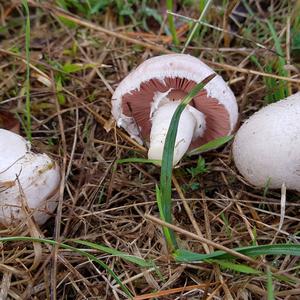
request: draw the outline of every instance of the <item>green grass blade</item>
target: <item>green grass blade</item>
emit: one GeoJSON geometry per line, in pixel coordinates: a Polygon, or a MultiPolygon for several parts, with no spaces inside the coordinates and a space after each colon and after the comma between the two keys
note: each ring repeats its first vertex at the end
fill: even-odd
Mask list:
{"type": "MultiPolygon", "coordinates": [[[[176,29],[173,15],[168,14],[168,22],[170,31],[172,36],[173,42],[176,45],[180,44],[179,43],[179,38],[178,40],[176,29]]],[[[173,10],[173,0],[167,0],[166,6],[167,4],[167,9],[172,12],[173,10]]]]}
{"type": "Polygon", "coordinates": [[[150,159],[140,158],[132,157],[134,158],[129,158],[117,160],[116,163],[120,164],[131,163],[149,163],[157,165],[160,165],[161,163],[161,161],[159,160],[150,159]]]}
{"type": "Polygon", "coordinates": [[[153,267],[155,266],[154,262],[150,261],[147,261],[139,257],[122,252],[115,249],[98,244],[83,240],[72,240],[72,242],[90,247],[90,248],[94,249],[113,255],[121,258],[132,263],[144,268],[148,268],[153,267]]]}
{"type": "Polygon", "coordinates": [[[273,23],[269,20],[267,20],[267,24],[271,34],[272,38],[274,42],[275,49],[278,55],[284,58],[284,54],[282,49],[279,37],[277,36],[276,29],[274,27],[273,23]]]}
{"type": "Polygon", "coordinates": [[[58,75],[60,76],[57,76],[55,80],[56,82],[56,86],[57,98],[60,105],[65,105],[66,101],[66,99],[64,95],[63,91],[62,76],[58,75]]]}
{"type": "Polygon", "coordinates": [[[130,299],[132,299],[132,295],[131,293],[126,286],[122,283],[118,277],[110,268],[108,268],[110,267],[100,260],[95,256],[85,251],[74,247],[64,243],[60,243],[53,240],[40,238],[24,237],[14,236],[16,237],[0,237],[0,242],[6,243],[5,242],[21,241],[36,242],[53,245],[56,245],[62,248],[70,250],[83,256],[93,261],[99,265],[109,273],[115,280],[130,299]]]}
{"type": "Polygon", "coordinates": [[[62,67],[62,72],[68,74],[75,73],[79,71],[85,70],[89,68],[93,68],[97,67],[97,64],[91,64],[93,63],[87,64],[79,64],[65,63],[62,67]]]}
{"type": "Polygon", "coordinates": [[[188,156],[197,155],[201,154],[202,153],[216,149],[222,146],[228,142],[233,139],[234,136],[232,135],[228,136],[225,136],[217,138],[199,147],[194,149],[187,154],[188,156]]]}
{"type": "MultiPolygon", "coordinates": [[[[272,245],[251,246],[247,247],[235,248],[233,250],[239,253],[252,257],[256,257],[262,255],[285,255],[300,256],[300,244],[276,244],[272,245]]],[[[182,249],[178,249],[174,252],[174,256],[177,261],[185,262],[202,261],[212,259],[231,259],[235,257],[223,251],[216,251],[209,254],[201,254],[182,249]]]]}
{"type": "Polygon", "coordinates": [[[270,300],[275,300],[274,290],[272,277],[272,273],[268,267],[267,272],[267,299],[270,300]]]}
{"type": "MultiPolygon", "coordinates": [[[[278,75],[286,77],[288,76],[288,73],[285,68],[286,66],[286,61],[284,57],[284,53],[281,46],[281,41],[277,34],[273,24],[270,20],[267,20],[267,24],[271,34],[272,38],[273,39],[276,52],[278,55],[278,60],[276,65],[277,69],[275,70],[278,74],[278,75]]],[[[280,80],[279,80],[277,84],[278,91],[275,95],[275,101],[277,101],[284,98],[289,95],[288,94],[288,86],[286,81],[280,80]]],[[[273,88],[276,87],[276,83],[273,87],[273,88]]]]}
{"type": "MultiPolygon", "coordinates": [[[[164,147],[163,152],[161,169],[160,182],[161,206],[160,215],[163,220],[169,223],[173,222],[172,221],[171,202],[171,193],[172,187],[171,180],[172,176],[173,160],[175,143],[178,127],[179,120],[182,112],[189,103],[204,87],[204,86],[217,75],[214,73],[207,77],[200,83],[196,85],[182,101],[176,110],[172,117],[169,128],[167,133],[164,147]]],[[[169,229],[167,231],[170,235],[167,241],[169,248],[173,249],[177,248],[177,245],[174,232],[169,229]]]]}
{"type": "Polygon", "coordinates": [[[239,273],[248,274],[262,275],[263,273],[260,271],[249,266],[242,264],[233,263],[233,262],[225,260],[207,260],[207,262],[211,263],[215,263],[219,265],[222,269],[228,269],[239,273]]]}
{"type": "MultiPolygon", "coordinates": [[[[187,47],[188,47],[194,36],[201,23],[201,22],[206,14],[212,2],[212,0],[207,0],[206,4],[204,6],[202,11],[201,9],[201,13],[197,23],[194,24],[193,26],[194,26],[188,37],[183,49],[182,48],[182,53],[184,53],[187,47]]],[[[203,0],[202,3],[200,5],[202,8],[203,4],[203,0]]]]}
{"type": "Polygon", "coordinates": [[[225,232],[229,239],[232,239],[232,231],[230,227],[230,223],[227,217],[224,213],[223,211],[220,215],[220,216],[224,223],[225,227],[225,232]]]}
{"type": "MultiPolygon", "coordinates": [[[[168,245],[169,245],[169,248],[177,248],[177,244],[175,236],[173,231],[166,227],[163,227],[163,232],[168,245]]],[[[162,197],[161,192],[158,186],[156,184],[156,199],[158,206],[160,214],[161,219],[166,222],[165,218],[164,209],[164,205],[162,202],[162,197]]]]}
{"type": "Polygon", "coordinates": [[[186,105],[190,103],[193,98],[205,87],[207,83],[208,83],[217,75],[216,73],[212,73],[212,74],[206,77],[203,81],[199,83],[194,87],[193,88],[183,99],[182,103],[184,106],[182,110],[184,109],[186,105]]]}
{"type": "Polygon", "coordinates": [[[22,0],[22,4],[25,10],[26,15],[25,34],[25,44],[26,66],[26,76],[25,91],[26,95],[25,110],[25,116],[26,120],[24,128],[28,139],[30,141],[32,140],[31,123],[31,111],[30,90],[30,15],[27,0],[22,0]]]}

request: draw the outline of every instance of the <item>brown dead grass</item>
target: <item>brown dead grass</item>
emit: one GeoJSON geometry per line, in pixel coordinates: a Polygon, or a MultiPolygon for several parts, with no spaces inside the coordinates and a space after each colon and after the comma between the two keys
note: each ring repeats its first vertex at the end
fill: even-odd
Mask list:
{"type": "MultiPolygon", "coordinates": [[[[145,155],[145,149],[138,145],[110,121],[110,104],[111,94],[121,80],[130,70],[149,57],[173,51],[170,37],[155,32],[137,34],[140,30],[118,26],[115,10],[110,10],[89,20],[62,12],[49,2],[29,1],[31,9],[31,92],[34,146],[36,150],[46,152],[60,162],[65,179],[61,187],[61,197],[58,213],[39,229],[32,222],[15,228],[0,228],[0,236],[40,236],[61,241],[74,238],[88,240],[154,261],[163,275],[162,280],[153,269],[145,270],[115,257],[92,251],[99,258],[108,264],[138,299],[149,299],[155,297],[148,294],[154,291],[156,299],[260,299],[266,297],[266,277],[234,273],[209,264],[176,264],[169,255],[159,224],[144,215],[159,216],[155,199],[155,186],[159,179],[160,170],[156,166],[137,164],[116,165],[116,159],[145,155]],[[68,62],[95,65],[67,76],[62,90],[67,102],[59,106],[55,82],[58,66],[68,62]],[[66,16],[78,25],[72,30],[59,21],[59,16],[66,16]]],[[[210,172],[192,179],[186,171],[195,161],[184,161],[174,172],[174,225],[183,230],[178,234],[180,246],[201,253],[208,253],[216,249],[202,240],[208,240],[228,248],[258,244],[284,243],[289,241],[298,242],[300,202],[298,193],[288,191],[284,220],[280,229],[280,191],[269,191],[265,197],[262,190],[249,186],[237,172],[233,164],[229,144],[222,149],[204,154],[210,172]],[[186,231],[198,236],[200,240],[187,235],[186,231]],[[201,186],[196,191],[191,188],[195,183],[201,186]]],[[[0,271],[1,275],[0,298],[15,299],[125,299],[124,294],[111,276],[78,254],[55,247],[15,241],[1,246],[0,271]]],[[[229,82],[236,95],[240,109],[241,122],[262,106],[265,93],[263,76],[277,77],[266,74],[250,62],[249,54],[255,54],[260,60],[275,54],[254,44],[209,28],[201,44],[193,42],[186,52],[202,58],[229,82]]],[[[24,110],[24,94],[25,62],[23,21],[24,17],[19,2],[10,3],[5,1],[1,5],[1,24],[9,29],[1,36],[0,55],[0,108],[22,115],[24,110]]],[[[260,258],[252,266],[269,264],[280,273],[298,279],[299,258],[279,256],[260,258]]],[[[294,283],[275,281],[276,299],[300,299],[299,280],[294,283]]],[[[229,18],[224,21],[219,12],[220,7],[216,4],[211,7],[207,22],[229,31],[231,8],[224,14],[229,18]]],[[[289,81],[292,92],[299,89],[300,79],[297,73],[299,66],[291,60],[289,81]]],[[[177,29],[183,46],[187,36],[187,27],[183,22],[177,29]]],[[[182,8],[180,13],[197,18],[197,11],[192,8],[182,8]]],[[[288,8],[277,4],[273,9],[273,14],[289,13],[288,8]]],[[[276,22],[276,30],[284,35],[287,24],[276,22]]],[[[258,6],[255,17],[263,19],[267,13],[258,6]]],[[[272,49],[272,41],[268,40],[263,46],[272,49]]],[[[244,23],[246,27],[252,22],[250,17],[244,23]]]]}

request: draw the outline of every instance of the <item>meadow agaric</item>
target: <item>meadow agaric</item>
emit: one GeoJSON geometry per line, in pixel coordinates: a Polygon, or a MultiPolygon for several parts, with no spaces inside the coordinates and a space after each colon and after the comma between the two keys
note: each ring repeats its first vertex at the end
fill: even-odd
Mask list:
{"type": "MultiPolygon", "coordinates": [[[[120,83],[112,97],[112,113],[119,127],[123,127],[132,137],[141,143],[145,142],[149,147],[148,158],[161,160],[166,136],[174,112],[181,101],[195,85],[215,72],[198,59],[189,55],[181,54],[169,54],[148,59],[133,71],[120,83]]],[[[236,100],[231,90],[220,76],[215,76],[205,87],[190,103],[181,115],[175,144],[173,165],[177,163],[187,151],[199,146],[213,139],[230,134],[235,126],[238,114],[236,100]]]]}
{"type": "Polygon", "coordinates": [[[30,143],[20,136],[10,131],[4,129],[0,129],[0,223],[7,225],[23,220],[32,214],[35,220],[39,224],[44,224],[57,205],[58,188],[60,181],[60,170],[56,163],[51,160],[46,154],[37,154],[30,151],[30,143]]]}
{"type": "Polygon", "coordinates": [[[248,182],[256,186],[261,187],[280,188],[284,182],[287,188],[300,191],[300,92],[299,92],[280,101],[267,106],[263,108],[250,117],[241,127],[238,131],[233,144],[233,155],[235,163],[238,169],[248,182]]]}

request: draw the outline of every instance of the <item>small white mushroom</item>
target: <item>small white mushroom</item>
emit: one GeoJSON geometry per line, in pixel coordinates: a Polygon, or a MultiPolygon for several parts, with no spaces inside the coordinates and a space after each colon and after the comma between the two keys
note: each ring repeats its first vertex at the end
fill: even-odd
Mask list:
{"type": "Polygon", "coordinates": [[[0,223],[7,225],[23,220],[27,217],[32,214],[36,222],[39,224],[45,223],[57,206],[58,187],[60,182],[60,170],[56,163],[51,160],[46,154],[36,154],[30,151],[30,143],[20,136],[10,131],[4,129],[0,129],[0,223]]]}
{"type": "MultiPolygon", "coordinates": [[[[119,85],[112,97],[112,113],[119,127],[123,127],[132,137],[141,143],[145,142],[149,149],[148,158],[161,160],[166,136],[172,117],[178,105],[194,86],[215,72],[198,59],[189,55],[181,54],[170,54],[149,58],[127,76],[119,85]]],[[[177,134],[174,152],[174,165],[181,159],[188,149],[193,149],[216,138],[230,134],[236,125],[238,113],[236,100],[231,90],[220,76],[216,76],[205,87],[190,103],[182,114],[179,123],[179,129],[177,134]]]]}
{"type": "Polygon", "coordinates": [[[271,188],[280,188],[284,182],[287,188],[300,191],[300,92],[299,92],[280,101],[265,107],[253,115],[241,126],[236,135],[233,145],[233,155],[235,163],[239,171],[245,178],[250,183],[258,187],[263,187],[267,185],[271,188]]]}

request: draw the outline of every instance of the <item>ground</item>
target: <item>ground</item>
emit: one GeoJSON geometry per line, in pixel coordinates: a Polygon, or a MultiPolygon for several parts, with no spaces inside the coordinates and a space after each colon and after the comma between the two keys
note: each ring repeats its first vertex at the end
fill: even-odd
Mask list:
{"type": "MultiPolygon", "coordinates": [[[[146,150],[115,125],[111,117],[111,97],[119,82],[133,69],[146,59],[159,54],[183,51],[203,60],[228,82],[237,99],[240,115],[238,127],[251,115],[263,106],[296,92],[300,85],[299,70],[300,26],[299,1],[97,1],[77,1],[73,0],[41,1],[28,0],[29,12],[25,12],[27,1],[0,1],[0,115],[4,120],[4,111],[13,113],[7,117],[20,134],[32,140],[34,151],[46,153],[59,163],[63,175],[59,193],[59,206],[45,225],[39,226],[33,222],[25,221],[16,227],[0,227],[0,238],[12,238],[1,245],[0,272],[2,280],[0,287],[0,299],[127,299],[129,294],[138,299],[300,299],[299,258],[291,253],[268,255],[196,262],[177,262],[166,243],[161,226],[155,190],[160,181],[160,167],[150,164],[134,162],[119,164],[118,160],[131,157],[146,158],[146,150]],[[190,39],[195,22],[184,17],[198,19],[203,11],[202,22],[190,39]],[[178,14],[168,19],[167,8],[178,14]],[[123,253],[133,255],[133,260],[127,260],[123,253]],[[32,238],[43,238],[42,244],[32,238]],[[26,81],[28,65],[30,80],[26,81]],[[81,244],[84,240],[95,244],[81,244]],[[24,241],[21,236],[30,238],[24,241]]],[[[179,248],[203,254],[219,250],[221,245],[227,251],[245,246],[299,243],[299,192],[287,191],[285,209],[281,204],[282,191],[256,188],[247,183],[238,172],[232,159],[232,140],[221,147],[198,156],[185,158],[173,171],[172,184],[172,216],[179,248]]]]}

